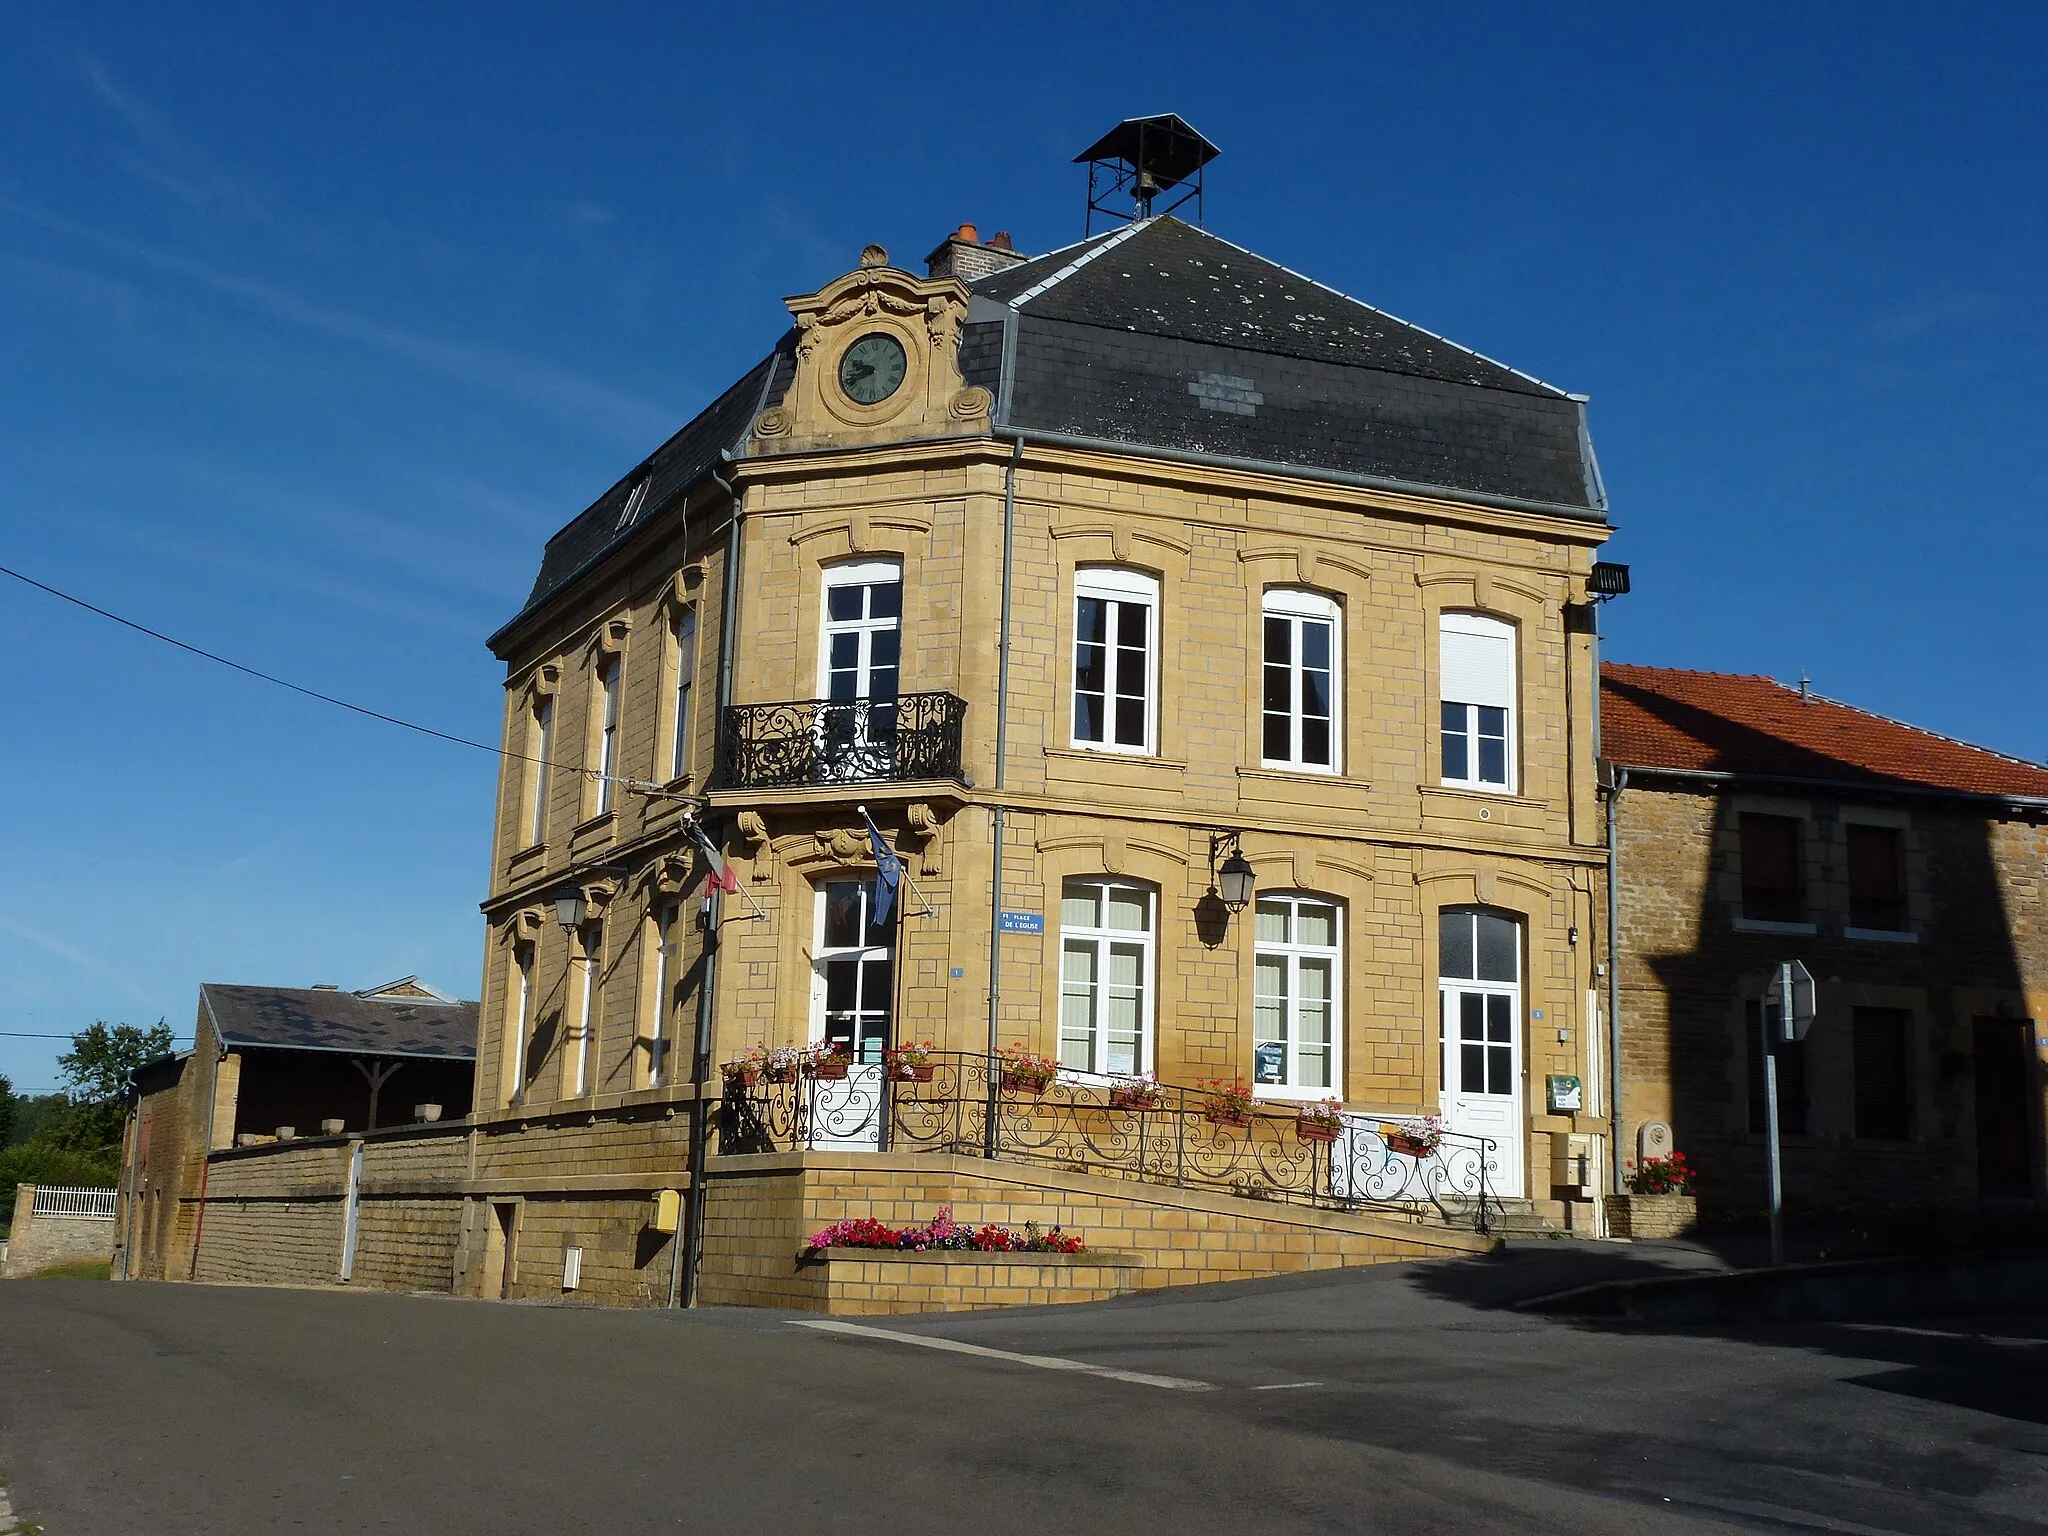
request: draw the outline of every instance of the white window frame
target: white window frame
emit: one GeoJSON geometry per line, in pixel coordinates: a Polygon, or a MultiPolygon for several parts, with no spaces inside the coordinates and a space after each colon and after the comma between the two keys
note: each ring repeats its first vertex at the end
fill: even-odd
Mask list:
{"type": "Polygon", "coordinates": [[[1069,668],[1068,739],[1074,749],[1134,756],[1157,756],[1158,746],[1161,604],[1159,579],[1138,571],[1115,567],[1088,567],[1077,570],[1070,613],[1072,655],[1069,668]],[[1141,744],[1120,743],[1115,740],[1120,659],[1116,635],[1117,618],[1113,617],[1104,662],[1103,741],[1088,740],[1079,735],[1077,715],[1080,697],[1081,629],[1081,603],[1086,599],[1143,606],[1147,614],[1144,664],[1144,732],[1141,744]]]}
{"type": "Polygon", "coordinates": [[[1443,612],[1438,623],[1439,698],[1434,743],[1441,785],[1487,793],[1510,795],[1515,794],[1519,776],[1518,661],[1518,631],[1513,624],[1487,615],[1465,612],[1443,612]],[[1505,642],[1507,659],[1505,690],[1497,699],[1455,699],[1444,683],[1444,638],[1452,633],[1505,642]],[[1504,711],[1504,782],[1493,782],[1480,777],[1479,744],[1480,709],[1498,708],[1504,711]],[[1468,776],[1454,778],[1445,770],[1443,713],[1452,707],[1464,710],[1468,776]]]}
{"type": "Polygon", "coordinates": [[[1254,1095],[1294,1100],[1344,1097],[1344,963],[1345,903],[1312,891],[1258,892],[1253,907],[1254,958],[1253,967],[1254,1069],[1251,1076],[1256,1078],[1257,1020],[1259,997],[1259,960],[1276,957],[1285,963],[1286,992],[1283,998],[1287,1072],[1283,1083],[1253,1083],[1254,1095]],[[1302,1081],[1299,1058],[1301,989],[1300,976],[1303,961],[1329,964],[1329,1083],[1318,1085],[1302,1081]],[[1304,906],[1326,907],[1334,913],[1334,943],[1328,946],[1304,944],[1297,939],[1299,909],[1304,906]],[[1270,941],[1257,937],[1258,907],[1275,902],[1288,905],[1288,940],[1270,941]]]}
{"type": "Polygon", "coordinates": [[[513,956],[516,998],[509,1023],[513,1031],[510,1084],[505,1096],[507,1103],[519,1102],[523,1095],[527,1050],[530,1037],[530,1014],[533,1004],[533,979],[537,946],[531,943],[515,943],[513,956]]]}
{"type": "Polygon", "coordinates": [[[1139,1016],[1130,1074],[1141,1074],[1155,1069],[1156,974],[1157,936],[1160,909],[1159,892],[1149,884],[1106,875],[1082,875],[1061,881],[1061,931],[1056,1053],[1064,1074],[1076,1077],[1122,1076],[1126,1069],[1109,1067],[1109,1042],[1104,997],[1108,988],[1108,963],[1112,946],[1139,947],[1139,1016]],[[1090,948],[1094,958],[1094,979],[1088,983],[1090,1002],[1087,1068],[1066,1065],[1066,957],[1070,947],[1090,948]],[[1143,931],[1104,927],[1108,894],[1112,889],[1141,896],[1145,905],[1145,926],[1143,931]],[[1094,894],[1096,924],[1069,926],[1064,915],[1067,892],[1071,886],[1087,886],[1094,894]]]}
{"type": "Polygon", "coordinates": [[[618,760],[623,672],[623,657],[608,655],[600,659],[597,669],[600,717],[596,814],[603,815],[613,810],[618,760]]]}
{"type": "Polygon", "coordinates": [[[677,947],[680,922],[680,902],[656,906],[649,914],[651,935],[656,949],[655,979],[649,1030],[647,1038],[648,1087],[664,1086],[668,1063],[670,1017],[675,976],[674,962],[680,958],[677,947]]]}
{"type": "Polygon", "coordinates": [[[698,621],[695,603],[682,606],[671,625],[671,640],[675,672],[670,695],[673,716],[669,738],[668,781],[680,779],[689,771],[692,736],[691,703],[695,678],[698,621]]]}
{"type": "Polygon", "coordinates": [[[1269,590],[1262,599],[1259,645],[1259,737],[1262,767],[1287,771],[1334,775],[1342,771],[1342,701],[1343,685],[1342,610],[1335,600],[1318,593],[1294,589],[1269,590]],[[1303,697],[1302,622],[1328,623],[1330,631],[1330,763],[1312,763],[1303,758],[1303,697]],[[1264,755],[1266,717],[1265,686],[1268,662],[1265,653],[1265,623],[1274,617],[1288,621],[1292,630],[1288,711],[1290,754],[1279,758],[1264,755]]]}
{"type": "Polygon", "coordinates": [[[890,559],[850,563],[826,568],[821,593],[817,695],[821,700],[830,698],[831,642],[839,634],[860,635],[861,660],[857,670],[870,681],[872,677],[872,636],[880,631],[898,634],[897,693],[902,692],[902,603],[896,617],[835,620],[830,617],[830,598],[834,588],[892,583],[903,588],[903,568],[900,560],[890,559]]]}
{"type": "Polygon", "coordinates": [[[555,699],[551,694],[535,694],[529,713],[532,766],[532,801],[529,808],[527,846],[531,848],[544,842],[547,828],[551,770],[554,745],[555,699]]]}
{"type": "Polygon", "coordinates": [[[889,988],[880,1005],[858,1008],[852,1040],[856,1065],[874,1065],[872,1059],[864,1056],[859,1015],[882,1013],[883,1027],[879,1040],[884,1049],[894,1041],[898,1024],[897,1007],[901,983],[900,925],[892,917],[886,920],[886,936],[882,944],[865,943],[869,924],[864,920],[873,908],[873,879],[841,875],[822,880],[814,887],[812,957],[813,986],[809,1039],[814,1045],[826,1041],[829,1009],[827,966],[834,961],[851,961],[858,966],[862,1002],[868,1002],[865,991],[865,964],[877,957],[886,956],[889,962],[889,988]],[[841,884],[855,884],[862,890],[860,942],[850,945],[829,945],[826,936],[826,917],[830,887],[841,884]]]}
{"type": "Polygon", "coordinates": [[[567,1097],[582,1098],[590,1091],[598,1006],[597,995],[600,980],[602,925],[590,923],[575,936],[581,954],[578,960],[581,984],[577,1036],[571,1054],[571,1074],[567,1097]]]}

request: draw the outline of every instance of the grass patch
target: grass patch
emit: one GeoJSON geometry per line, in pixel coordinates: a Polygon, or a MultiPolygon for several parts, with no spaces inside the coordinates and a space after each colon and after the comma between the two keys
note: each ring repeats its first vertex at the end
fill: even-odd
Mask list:
{"type": "Polygon", "coordinates": [[[89,1280],[105,1281],[110,1279],[111,1263],[109,1259],[71,1261],[55,1265],[39,1270],[28,1279],[89,1280]]]}

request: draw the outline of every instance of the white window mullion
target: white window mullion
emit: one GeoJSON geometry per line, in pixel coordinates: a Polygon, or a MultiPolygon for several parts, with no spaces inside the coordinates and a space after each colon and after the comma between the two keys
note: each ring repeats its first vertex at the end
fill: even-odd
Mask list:
{"type": "Polygon", "coordinates": [[[1089,569],[1080,573],[1075,584],[1071,740],[1076,747],[1140,755],[1155,754],[1157,732],[1160,604],[1156,579],[1135,572],[1089,569]]]}
{"type": "Polygon", "coordinates": [[[1342,1096],[1342,910],[1335,902],[1312,896],[1280,895],[1258,897],[1254,920],[1254,1091],[1277,1096],[1342,1096]]]}
{"type": "Polygon", "coordinates": [[[1120,1075],[1139,1074],[1151,1068],[1152,1046],[1155,905],[1151,889],[1107,880],[1069,880],[1062,889],[1061,980],[1059,1054],[1061,1066],[1071,1071],[1120,1075]]]}

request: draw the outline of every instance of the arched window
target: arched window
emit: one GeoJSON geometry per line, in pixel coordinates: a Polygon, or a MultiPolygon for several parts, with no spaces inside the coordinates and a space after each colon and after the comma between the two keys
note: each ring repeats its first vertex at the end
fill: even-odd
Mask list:
{"type": "Polygon", "coordinates": [[[1072,742],[1075,747],[1145,755],[1156,753],[1159,593],[1158,579],[1142,573],[1118,568],[1092,567],[1077,571],[1075,582],[1072,742]]]}
{"type": "Polygon", "coordinates": [[[829,568],[824,574],[824,614],[821,635],[821,695],[828,700],[843,702],[856,700],[893,701],[898,693],[903,572],[896,561],[868,561],[829,568]]]}
{"type": "Polygon", "coordinates": [[[1330,899],[1308,894],[1259,895],[1256,903],[1254,977],[1254,1087],[1261,1092],[1310,1096],[1341,1095],[1342,909],[1330,899]]]}
{"type": "Polygon", "coordinates": [[[1516,777],[1515,716],[1515,631],[1510,624],[1478,614],[1444,613],[1440,621],[1440,656],[1441,782],[1450,786],[1512,792],[1516,777]]]}
{"type": "Polygon", "coordinates": [[[1267,767],[1322,772],[1334,772],[1338,766],[1339,608],[1333,600],[1315,593],[1281,589],[1267,592],[1262,603],[1262,764],[1267,767]]]}
{"type": "Polygon", "coordinates": [[[1138,1074],[1151,1068],[1152,999],[1156,898],[1153,889],[1110,877],[1067,879],[1062,890],[1060,1064],[1069,1070],[1106,1074],[1138,1074]]]}

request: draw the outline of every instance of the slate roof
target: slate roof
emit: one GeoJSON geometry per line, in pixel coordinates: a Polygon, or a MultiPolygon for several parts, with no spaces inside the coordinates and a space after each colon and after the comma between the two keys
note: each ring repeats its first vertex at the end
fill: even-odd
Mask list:
{"type": "Polygon", "coordinates": [[[352,1054],[474,1060],[479,1011],[478,1002],[440,1003],[378,1000],[339,990],[253,986],[203,983],[202,1003],[218,1029],[223,1045],[348,1052],[352,1054]]]}
{"type": "Polygon", "coordinates": [[[718,462],[722,452],[736,450],[744,442],[759,411],[787,388],[794,357],[792,332],[771,353],[606,492],[586,510],[548,540],[538,575],[521,614],[531,610],[663,511],[701,479],[718,462]],[[634,504],[634,493],[644,480],[648,487],[634,504]]]}
{"type": "Polygon", "coordinates": [[[1602,756],[1626,768],[1671,769],[1777,779],[1806,779],[1877,786],[1902,786],[1975,795],[2048,800],[2048,768],[1991,751],[1791,687],[1767,677],[1671,669],[1606,662],[1601,667],[1602,756]]]}
{"type": "MultiPolygon", "coordinates": [[[[1606,506],[1585,425],[1584,400],[1347,296],[1168,215],[1134,223],[977,279],[959,353],[963,379],[996,393],[995,429],[1031,432],[1309,474],[1320,472],[1605,520],[1606,506]]],[[[742,448],[758,410],[780,401],[793,374],[793,332],[772,353],[550,540],[522,618],[657,516],[729,452],[742,448]]]]}

